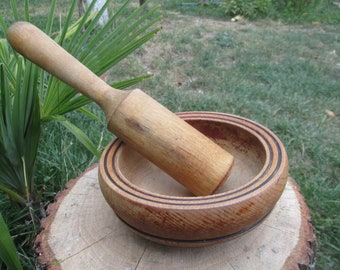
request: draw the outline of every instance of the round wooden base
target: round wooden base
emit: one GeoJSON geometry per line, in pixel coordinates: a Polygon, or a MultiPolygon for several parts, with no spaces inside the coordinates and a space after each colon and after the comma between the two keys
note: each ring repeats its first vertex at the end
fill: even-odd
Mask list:
{"type": "Polygon", "coordinates": [[[315,236],[310,221],[309,211],[295,181],[290,178],[280,199],[268,217],[254,229],[240,237],[217,245],[197,248],[182,248],[161,245],[142,238],[134,233],[123,223],[118,219],[104,199],[99,188],[97,164],[88,170],[78,178],[68,182],[68,188],[57,196],[56,203],[50,205],[48,209],[49,216],[42,220],[42,231],[36,240],[37,251],[40,262],[45,269],[102,269],[123,270],[190,269],[194,270],[205,269],[237,270],[248,269],[308,269],[313,264],[315,253],[315,236]]]}

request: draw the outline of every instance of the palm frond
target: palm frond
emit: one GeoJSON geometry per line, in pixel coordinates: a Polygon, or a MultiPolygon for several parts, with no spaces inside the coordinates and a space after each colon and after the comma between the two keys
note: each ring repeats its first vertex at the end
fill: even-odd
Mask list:
{"type": "MultiPolygon", "coordinates": [[[[16,21],[18,21],[20,19],[20,15],[18,11],[17,5],[17,1],[15,0],[10,0],[11,8],[12,6],[13,16],[16,21]]],[[[24,1],[27,2],[27,0],[24,1]]]]}
{"type": "Polygon", "coordinates": [[[51,116],[51,120],[53,120],[57,121],[61,124],[77,138],[87,149],[93,153],[98,157],[100,157],[101,153],[93,143],[84,132],[65,118],[65,117],[59,115],[57,116],[51,116]]]}
{"type": "Polygon", "coordinates": [[[8,186],[0,185],[0,191],[1,191],[7,194],[11,200],[15,201],[16,202],[20,203],[24,205],[26,203],[26,199],[13,190],[7,187],[8,186]]]}
{"type": "Polygon", "coordinates": [[[8,78],[3,63],[0,67],[0,75],[1,81],[0,88],[1,94],[0,143],[1,152],[0,157],[0,185],[3,186],[2,191],[6,188],[10,189],[18,195],[13,200],[20,197],[24,197],[29,201],[34,188],[33,181],[35,159],[37,152],[40,134],[40,117],[39,102],[37,92],[37,67],[29,63],[24,67],[22,58],[19,58],[16,77],[16,88],[14,92],[10,91],[8,78]]]}
{"type": "Polygon", "coordinates": [[[153,76],[153,74],[146,74],[148,75],[141,76],[126,80],[111,84],[112,87],[118,89],[125,89],[134,85],[144,80],[153,76]]]}
{"type": "Polygon", "coordinates": [[[8,228],[3,218],[1,212],[0,215],[0,260],[4,262],[8,269],[18,270],[22,270],[23,268],[20,262],[18,254],[13,241],[10,235],[9,229],[8,228]]]}
{"type": "Polygon", "coordinates": [[[55,11],[56,7],[57,0],[51,0],[50,7],[50,11],[47,17],[47,21],[45,31],[48,35],[51,35],[52,29],[54,18],[55,11]]]}
{"type": "MultiPolygon", "coordinates": [[[[83,17],[72,24],[67,20],[60,34],[55,37],[56,41],[61,44],[70,52],[98,75],[102,75],[124,58],[140,47],[155,35],[162,28],[154,26],[161,18],[156,11],[160,8],[157,5],[146,12],[142,7],[138,8],[116,27],[112,29],[119,16],[128,6],[130,0],[126,1],[101,29],[96,28],[96,21],[98,21],[103,10],[109,4],[110,0],[108,0],[105,4],[102,10],[97,13],[90,13],[91,6],[88,8],[83,17]],[[129,25],[128,30],[123,31],[129,25]]],[[[61,115],[71,111],[76,110],[91,102],[88,98],[80,95],[72,88],[53,77],[49,78],[47,88],[42,98],[42,118],[45,122],[50,116],[61,115]]],[[[126,87],[139,82],[151,75],[146,75],[131,79],[128,83],[124,82],[114,84],[118,86],[126,87]]]]}
{"type": "Polygon", "coordinates": [[[17,62],[17,57],[14,56],[12,48],[9,45],[7,40],[5,39],[0,39],[0,62],[5,70],[6,70],[6,74],[7,78],[9,81],[9,86],[11,91],[13,92],[15,88],[16,80],[16,75],[18,60],[17,62]]]}

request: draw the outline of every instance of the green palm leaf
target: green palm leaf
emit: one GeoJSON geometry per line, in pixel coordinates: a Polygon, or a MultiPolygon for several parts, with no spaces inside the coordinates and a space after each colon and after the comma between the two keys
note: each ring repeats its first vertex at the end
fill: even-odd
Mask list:
{"type": "Polygon", "coordinates": [[[55,116],[51,116],[50,120],[54,120],[57,121],[70,131],[86,148],[93,153],[98,157],[100,157],[101,153],[93,143],[83,131],[69,121],[64,117],[59,115],[55,116]]]}
{"type": "Polygon", "coordinates": [[[15,246],[11,237],[10,234],[9,230],[3,218],[1,212],[0,215],[0,260],[3,261],[9,270],[19,270],[23,269],[18,256],[15,246]]]}
{"type": "Polygon", "coordinates": [[[0,156],[0,182],[3,191],[7,188],[17,193],[17,196],[12,196],[13,201],[23,197],[29,202],[34,191],[34,183],[33,179],[35,162],[38,146],[40,134],[40,119],[39,102],[37,93],[38,73],[37,67],[29,63],[24,67],[22,58],[19,58],[17,67],[16,82],[16,88],[14,92],[10,91],[8,76],[3,64],[0,67],[0,74],[1,82],[0,87],[1,93],[0,100],[1,115],[0,120],[0,147],[1,151],[0,156]]]}

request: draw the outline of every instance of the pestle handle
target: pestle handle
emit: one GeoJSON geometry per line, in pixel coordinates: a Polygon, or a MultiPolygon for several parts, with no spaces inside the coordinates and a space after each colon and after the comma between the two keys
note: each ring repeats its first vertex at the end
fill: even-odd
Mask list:
{"type": "Polygon", "coordinates": [[[71,55],[62,48],[56,42],[35,26],[26,22],[17,22],[10,26],[8,30],[7,37],[13,48],[21,54],[33,62],[69,85],[95,102],[104,110],[106,116],[109,117],[122,100],[129,94],[129,92],[115,89],[108,85],[101,79],[71,55]]]}
{"type": "Polygon", "coordinates": [[[17,22],[10,26],[7,33],[7,38],[14,49],[33,62],[68,84],[100,105],[107,117],[108,129],[133,148],[196,195],[211,195],[224,182],[229,174],[234,161],[231,155],[156,101],[140,90],[122,91],[112,88],[103,81],[44,33],[33,25],[26,22],[17,22]]]}

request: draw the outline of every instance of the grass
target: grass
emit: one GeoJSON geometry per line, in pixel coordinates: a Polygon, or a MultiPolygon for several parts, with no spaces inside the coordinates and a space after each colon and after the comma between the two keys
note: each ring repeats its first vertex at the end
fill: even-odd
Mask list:
{"type": "MultiPolygon", "coordinates": [[[[326,15],[323,9],[320,16],[309,14],[309,19],[302,23],[291,24],[265,19],[254,21],[245,20],[235,23],[224,17],[216,7],[185,8],[179,5],[179,1],[158,1],[164,4],[164,12],[163,29],[158,36],[132,57],[125,60],[109,74],[109,80],[151,72],[155,75],[138,86],[174,112],[191,110],[216,111],[237,114],[254,120],[268,127],[278,135],[287,149],[290,162],[290,174],[299,184],[310,209],[318,240],[317,269],[336,269],[340,263],[340,184],[339,180],[340,168],[340,106],[340,26],[334,22],[339,22],[340,14],[329,2],[323,1],[324,9],[333,11],[326,15]]],[[[56,193],[64,187],[65,182],[83,171],[93,160],[91,155],[69,134],[60,126],[52,124],[46,127],[42,137],[43,143],[40,151],[37,178],[41,185],[46,187],[45,202],[52,201],[56,193]]],[[[29,237],[33,237],[32,228],[21,223],[25,213],[17,212],[0,193],[0,207],[6,212],[4,216],[19,247],[19,251],[27,269],[32,268],[34,264],[34,252],[28,248],[29,237]]],[[[75,119],[84,130],[103,145],[113,138],[105,129],[106,125],[83,118],[73,112],[69,117],[75,119]]],[[[35,10],[37,24],[44,19],[44,6],[47,11],[48,0],[40,1],[35,10]]],[[[61,14],[70,0],[61,0],[60,4],[61,14]]],[[[94,105],[89,106],[96,114],[103,115],[98,107],[94,105]]],[[[1,0],[0,12],[6,12],[7,5],[1,0]]]]}
{"type": "Polygon", "coordinates": [[[290,163],[290,173],[298,182],[310,208],[318,240],[317,265],[318,269],[334,269],[339,265],[340,195],[339,175],[340,171],[340,142],[339,138],[340,130],[339,110],[340,98],[340,80],[339,76],[340,60],[339,25],[320,24],[289,25],[265,19],[253,22],[243,21],[236,23],[168,12],[164,20],[163,31],[133,60],[128,60],[125,70],[134,65],[154,73],[153,79],[145,81],[140,87],[173,111],[203,110],[225,112],[240,115],[259,122],[273,130],[282,140],[288,152],[290,163]],[[329,116],[325,110],[334,111],[335,117],[329,116]]]}
{"type": "MultiPolygon", "coordinates": [[[[267,15],[260,15],[260,16],[283,21],[287,23],[301,24],[320,23],[332,24],[333,25],[340,23],[339,11],[333,0],[310,0],[312,4],[299,12],[293,8],[289,8],[288,10],[279,12],[279,10],[275,8],[280,3],[288,2],[290,1],[272,1],[273,5],[268,11],[267,15]]],[[[167,11],[168,10],[179,12],[184,15],[204,16],[225,21],[226,15],[220,4],[218,4],[224,1],[212,0],[208,1],[209,5],[200,5],[196,6],[188,5],[184,3],[196,3],[199,1],[193,0],[173,0],[169,1],[161,1],[167,11]]],[[[308,2],[305,0],[300,0],[300,2],[308,2]]],[[[297,0],[290,2],[299,2],[297,0]]]]}

